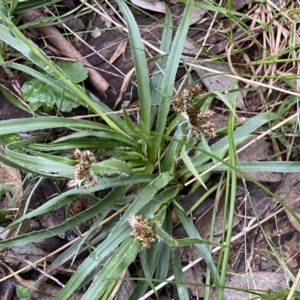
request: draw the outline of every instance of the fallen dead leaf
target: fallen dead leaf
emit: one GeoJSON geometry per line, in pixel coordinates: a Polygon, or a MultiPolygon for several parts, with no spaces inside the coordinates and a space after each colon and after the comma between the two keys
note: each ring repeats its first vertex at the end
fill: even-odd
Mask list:
{"type": "Polygon", "coordinates": [[[158,12],[165,13],[166,8],[166,4],[162,1],[151,1],[135,0],[131,0],[132,3],[137,6],[141,8],[146,9],[152,11],[158,12]]]}
{"type": "MultiPolygon", "coordinates": [[[[21,176],[19,170],[15,169],[4,164],[0,162],[0,184],[10,183],[14,185],[13,186],[11,190],[12,195],[16,197],[17,200],[22,194],[22,188],[20,188],[22,185],[22,181],[21,176]]],[[[5,152],[0,148],[0,155],[5,156],[5,152]]]]}
{"type": "MultiPolygon", "coordinates": [[[[300,218],[300,182],[297,182],[292,188],[284,199],[283,198],[284,201],[295,214],[300,218]]],[[[299,223],[291,213],[286,209],[286,213],[291,224],[299,233],[300,231],[300,225],[299,223]]]]}
{"type": "Polygon", "coordinates": [[[127,44],[127,40],[125,40],[121,41],[118,45],[117,48],[112,56],[109,61],[109,63],[113,64],[115,60],[117,60],[124,52],[127,44]]]}
{"type": "MultiPolygon", "coordinates": [[[[252,143],[248,147],[238,154],[238,158],[240,162],[263,161],[267,161],[273,154],[272,148],[272,144],[265,139],[260,139],[252,143]]],[[[282,174],[273,172],[244,172],[258,181],[269,182],[279,182],[282,178],[282,174]]],[[[240,144],[239,149],[253,140],[255,140],[255,137],[250,137],[240,144]]]]}
{"type": "Polygon", "coordinates": [[[191,285],[187,287],[191,290],[191,294],[195,297],[203,298],[205,293],[205,287],[204,285],[206,273],[203,269],[198,266],[196,266],[194,267],[189,269],[184,272],[184,278],[186,282],[191,283],[195,283],[198,285],[191,285]]]}
{"type": "MultiPolygon", "coordinates": [[[[250,274],[241,274],[233,276],[228,278],[225,283],[224,296],[223,300],[231,300],[252,299],[256,298],[254,294],[248,293],[241,290],[249,290],[251,289],[266,295],[269,293],[279,291],[288,287],[287,285],[286,278],[284,273],[268,272],[254,272],[250,274]]],[[[217,291],[215,291],[210,295],[211,299],[217,299],[217,291]]]]}
{"type": "MultiPolygon", "coordinates": [[[[232,90],[235,84],[235,79],[225,75],[214,73],[213,70],[220,71],[224,72],[225,74],[230,72],[229,67],[223,63],[219,62],[204,62],[200,64],[207,68],[211,69],[210,71],[198,68],[195,68],[195,70],[208,90],[212,92],[218,90],[223,90],[228,91],[232,90]]],[[[236,91],[236,107],[242,109],[246,109],[246,107],[242,95],[241,91],[236,91]]],[[[232,102],[232,93],[226,96],[227,101],[230,103],[232,102]]]]}

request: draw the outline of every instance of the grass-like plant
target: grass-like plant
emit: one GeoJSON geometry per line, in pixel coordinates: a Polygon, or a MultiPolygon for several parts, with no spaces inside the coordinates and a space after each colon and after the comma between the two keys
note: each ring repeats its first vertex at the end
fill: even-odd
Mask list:
{"type": "MultiPolygon", "coordinates": [[[[166,9],[165,24],[160,49],[162,54],[156,60],[157,68],[151,79],[148,73],[145,50],[138,27],[131,11],[125,1],[117,0],[118,6],[126,21],[135,68],[139,100],[139,122],[133,122],[124,106],[121,115],[113,114],[111,109],[77,83],[35,45],[24,36],[8,16],[16,9],[20,11],[22,7],[11,1],[11,13],[1,11],[0,38],[4,43],[23,54],[25,61],[32,63],[5,62],[2,58],[2,65],[9,69],[21,71],[53,88],[55,92],[74,100],[102,118],[102,123],[71,118],[35,114],[34,118],[0,121],[1,134],[6,137],[11,134],[64,127],[70,130],[70,134],[48,143],[43,143],[44,134],[5,143],[6,156],[0,156],[0,161],[27,173],[31,173],[44,178],[69,179],[70,189],[55,197],[33,211],[24,211],[22,217],[12,223],[10,227],[20,224],[26,220],[67,205],[80,196],[85,195],[94,201],[95,205],[54,228],[18,235],[0,242],[1,249],[34,242],[62,233],[97,215],[96,222],[90,230],[73,241],[71,246],[62,252],[49,268],[49,272],[68,258],[75,259],[76,255],[88,248],[91,253],[78,268],[58,296],[58,300],[67,299],[76,291],[90,282],[82,299],[108,299],[123,271],[139,256],[143,269],[142,280],[137,283],[130,299],[142,297],[149,288],[167,279],[168,271],[172,268],[180,299],[188,299],[187,285],[183,284],[182,265],[176,248],[182,246],[195,245],[203,256],[215,287],[224,287],[227,271],[235,207],[235,197],[237,172],[242,173],[248,171],[292,172],[299,168],[299,164],[277,164],[275,169],[273,162],[251,163],[236,163],[236,146],[264,125],[282,119],[278,113],[261,113],[235,128],[235,96],[233,92],[231,104],[226,103],[231,111],[228,121],[227,132],[215,142],[209,144],[203,134],[197,143],[194,138],[194,127],[184,113],[175,113],[171,107],[174,100],[175,79],[195,2],[191,0],[186,1],[181,23],[174,33],[170,10],[166,9]],[[226,204],[229,211],[228,230],[224,242],[222,265],[218,270],[211,254],[211,243],[202,239],[191,220],[181,206],[180,202],[183,196],[200,186],[204,186],[212,172],[226,172],[226,204]],[[171,211],[174,207],[180,222],[189,237],[177,240],[172,238],[172,227],[171,211]],[[93,194],[101,190],[110,190],[102,200],[93,194]],[[200,175],[207,170],[211,170],[208,174],[200,175]],[[137,193],[130,192],[133,186],[137,193]],[[192,183],[186,188],[188,181],[192,183]]],[[[28,110],[27,106],[21,105],[9,90],[1,86],[2,93],[12,102],[22,108],[28,110]]],[[[207,108],[208,102],[198,100],[197,109],[207,108]]],[[[219,300],[223,294],[223,288],[219,289],[219,300]]]]}

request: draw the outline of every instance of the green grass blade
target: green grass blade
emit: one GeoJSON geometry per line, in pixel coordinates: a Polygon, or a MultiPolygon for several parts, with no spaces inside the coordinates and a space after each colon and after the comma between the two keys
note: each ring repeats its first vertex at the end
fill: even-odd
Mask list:
{"type": "MultiPolygon", "coordinates": [[[[4,248],[27,244],[27,243],[39,241],[41,239],[47,238],[61,233],[71,228],[73,228],[79,224],[93,217],[102,211],[110,211],[111,209],[120,198],[124,196],[129,187],[126,185],[123,186],[118,186],[112,190],[109,194],[96,204],[88,209],[73,217],[68,219],[65,223],[61,224],[58,226],[51,228],[51,230],[48,229],[37,231],[6,240],[0,241],[0,248],[4,248]]],[[[8,227],[10,227],[34,216],[38,216],[55,209],[63,206],[78,198],[81,193],[74,190],[71,194],[67,192],[54,198],[50,200],[50,205],[46,203],[32,212],[25,215],[14,222],[8,227]]]]}
{"type": "MultiPolygon", "coordinates": [[[[155,120],[157,114],[159,102],[161,95],[161,88],[164,76],[165,69],[168,59],[168,55],[164,55],[159,57],[156,62],[158,66],[155,68],[154,73],[151,84],[151,97],[152,101],[151,118],[151,128],[155,120]]],[[[165,53],[169,53],[171,45],[172,40],[173,28],[172,30],[173,24],[172,15],[168,6],[166,6],[165,17],[165,21],[161,41],[160,49],[165,53]]]]}
{"type": "MultiPolygon", "coordinates": [[[[159,264],[159,260],[161,255],[162,255],[162,249],[164,244],[160,242],[157,242],[151,246],[148,254],[146,263],[148,264],[149,268],[149,273],[148,278],[153,278],[153,275],[155,271],[159,264]]],[[[148,281],[144,280],[146,281],[138,281],[136,286],[134,290],[130,296],[129,300],[133,300],[137,299],[143,295],[147,290],[149,286],[149,285],[148,281]]],[[[140,277],[142,278],[145,277],[145,271],[140,277]]],[[[164,264],[168,265],[166,260],[164,264]]]]}
{"type": "MultiPolygon", "coordinates": [[[[224,299],[224,286],[226,285],[226,281],[228,269],[228,264],[231,247],[231,238],[233,233],[235,214],[236,191],[237,189],[237,175],[235,170],[228,168],[226,182],[225,202],[224,207],[224,216],[227,216],[227,210],[229,206],[228,221],[224,220],[227,224],[226,238],[225,245],[221,252],[223,257],[222,264],[220,279],[220,286],[218,296],[218,300],[224,299]]],[[[236,147],[235,142],[233,137],[234,125],[234,118],[235,112],[231,112],[229,117],[227,131],[228,135],[229,147],[229,159],[228,163],[236,167],[236,147]]],[[[233,99],[233,106],[235,109],[235,103],[236,99],[233,99]]]]}
{"type": "Polygon", "coordinates": [[[24,132],[51,128],[67,127],[76,130],[89,130],[110,131],[110,128],[106,125],[100,124],[95,122],[83,120],[59,117],[37,117],[33,119],[31,118],[15,119],[0,121],[1,130],[1,134],[7,134],[24,132]]]}
{"type": "MultiPolygon", "coordinates": [[[[158,112],[156,128],[156,134],[154,138],[154,145],[161,145],[164,129],[165,131],[167,117],[169,112],[173,91],[174,84],[177,70],[184,45],[186,36],[189,28],[189,24],[192,14],[194,6],[194,0],[188,0],[182,16],[182,21],[177,31],[173,42],[171,48],[166,67],[165,75],[163,80],[161,92],[160,106],[158,112]]],[[[151,158],[154,162],[158,156],[159,147],[155,147],[151,156],[151,158]]]]}
{"type": "MultiPolygon", "coordinates": [[[[134,201],[126,211],[120,220],[115,229],[117,230],[124,225],[127,221],[129,215],[133,215],[140,214],[147,205],[148,203],[152,206],[155,204],[152,202],[157,202],[154,198],[158,191],[168,184],[168,183],[174,178],[166,173],[163,173],[158,176],[145,187],[140,191],[138,195],[134,201]]],[[[144,216],[147,217],[154,211],[147,209],[149,210],[145,212],[144,216]]],[[[163,204],[162,202],[158,202],[159,206],[163,204]]],[[[172,188],[170,195],[174,192],[172,188]]],[[[165,190],[169,193],[171,190],[165,190]]],[[[113,234],[114,230],[112,233],[113,234]]]]}
{"type": "Polygon", "coordinates": [[[125,2],[120,0],[116,0],[125,18],[128,29],[131,47],[134,63],[137,80],[139,98],[140,116],[141,127],[145,130],[146,134],[149,134],[150,130],[150,111],[151,107],[150,86],[147,62],[145,55],[144,47],[138,27],[135,19],[132,13],[129,8],[125,2]]]}
{"type": "MultiPolygon", "coordinates": [[[[181,223],[189,236],[195,238],[202,240],[202,239],[194,225],[186,215],[180,207],[178,203],[174,202],[176,204],[175,207],[176,212],[179,218],[181,223]]],[[[212,257],[208,249],[204,243],[202,244],[195,244],[195,247],[199,250],[212,274],[217,282],[219,282],[219,275],[218,273],[212,257]]]]}
{"type": "MultiPolygon", "coordinates": [[[[139,241],[132,237],[128,237],[100,272],[98,276],[95,279],[90,287],[82,298],[82,300],[96,300],[101,299],[101,297],[112,283],[117,281],[122,271],[126,269],[129,265],[135,258],[139,251],[141,246],[139,241]]],[[[68,298],[62,298],[58,296],[57,300],[63,300],[68,298]]]]}
{"type": "MultiPolygon", "coordinates": [[[[152,261],[148,261],[147,258],[147,252],[148,252],[145,248],[141,248],[141,250],[139,254],[140,259],[143,271],[142,278],[144,277],[148,284],[150,285],[151,289],[154,289],[154,285],[152,279],[153,274],[155,269],[152,261]]],[[[152,246],[151,247],[152,249],[152,246]]]]}
{"type": "Polygon", "coordinates": [[[139,127],[135,124],[133,122],[130,118],[125,108],[123,108],[123,114],[124,120],[127,126],[132,133],[142,141],[149,146],[151,145],[150,139],[149,136],[143,129],[139,127]]]}
{"type": "MultiPolygon", "coordinates": [[[[165,243],[164,242],[161,250],[161,254],[159,258],[157,270],[155,275],[156,279],[164,281],[163,280],[167,277],[169,269],[169,265],[171,256],[171,247],[165,243]]],[[[167,210],[166,214],[166,218],[165,216],[163,227],[167,233],[171,235],[172,234],[173,226],[171,212],[167,210]]]]}
{"type": "Polygon", "coordinates": [[[27,11],[44,7],[55,4],[56,3],[61,1],[59,0],[38,0],[40,1],[32,0],[28,0],[24,1],[18,1],[18,3],[14,11],[14,13],[18,14],[27,12],[27,11]]]}
{"type": "Polygon", "coordinates": [[[189,156],[185,147],[183,147],[181,151],[180,156],[182,160],[187,168],[199,182],[207,191],[207,188],[201,177],[198,173],[198,172],[194,166],[189,156]]]}
{"type": "Polygon", "coordinates": [[[39,208],[28,213],[11,224],[12,226],[28,218],[28,219],[48,212],[63,206],[68,203],[69,203],[71,199],[78,197],[78,195],[88,195],[101,190],[120,186],[124,186],[136,184],[141,183],[150,183],[154,178],[154,176],[145,175],[141,174],[133,175],[125,178],[120,177],[116,178],[103,178],[98,180],[98,185],[89,189],[79,188],[70,190],[58,196],[51,199],[39,207],[39,208]]]}
{"type": "Polygon", "coordinates": [[[178,251],[176,248],[173,248],[172,251],[172,267],[175,279],[176,285],[177,290],[178,294],[180,300],[188,300],[190,299],[188,293],[187,287],[185,284],[181,284],[186,281],[185,280],[182,270],[182,267],[178,251]]]}
{"type": "MultiPolygon", "coordinates": [[[[103,260],[113,253],[118,245],[124,241],[128,242],[130,231],[129,226],[123,226],[119,231],[114,234],[113,239],[106,238],[85,260],[78,268],[77,270],[70,279],[64,288],[59,294],[55,300],[60,300],[69,299],[70,296],[89,279],[92,279],[95,274],[103,264],[103,260]]],[[[104,285],[110,284],[120,275],[112,272],[114,271],[111,268],[111,275],[114,275],[114,278],[107,276],[100,285],[106,284],[104,285]],[[107,279],[111,279],[108,284],[107,279]]],[[[137,246],[139,246],[139,242],[137,242],[137,246]]],[[[131,239],[130,242],[135,241],[131,239]]],[[[125,255],[125,253],[122,254],[125,255]]],[[[107,271],[107,269],[104,270],[107,271]]]]}
{"type": "Polygon", "coordinates": [[[181,151],[183,148],[183,143],[187,140],[188,124],[186,123],[183,123],[179,124],[175,132],[167,149],[166,148],[166,153],[161,166],[163,171],[167,171],[167,170],[172,174],[175,172],[177,167],[180,156],[181,151]]]}

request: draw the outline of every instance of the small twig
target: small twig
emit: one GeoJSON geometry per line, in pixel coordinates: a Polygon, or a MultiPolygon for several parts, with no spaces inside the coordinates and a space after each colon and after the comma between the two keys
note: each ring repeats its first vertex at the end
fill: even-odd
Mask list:
{"type": "MultiPolygon", "coordinates": [[[[42,35],[46,36],[48,41],[60,51],[63,55],[68,57],[73,58],[85,64],[88,68],[89,74],[89,78],[92,85],[105,97],[105,91],[109,88],[109,84],[95,69],[91,68],[91,64],[81,54],[76,48],[71,45],[59,31],[56,27],[52,26],[48,26],[46,27],[42,27],[38,28],[42,35]]],[[[27,12],[23,15],[23,19],[24,23],[31,22],[35,20],[44,18],[44,15],[38,10],[32,10],[27,12]]]]}

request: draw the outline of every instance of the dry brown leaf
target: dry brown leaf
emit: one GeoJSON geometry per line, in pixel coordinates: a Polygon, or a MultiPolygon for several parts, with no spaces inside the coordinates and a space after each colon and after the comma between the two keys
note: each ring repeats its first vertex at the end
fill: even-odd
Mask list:
{"type": "MultiPolygon", "coordinates": [[[[287,173],[284,177],[280,185],[276,191],[277,196],[281,198],[293,211],[300,219],[300,173],[298,172],[296,173],[287,173]]],[[[285,210],[287,214],[289,220],[292,226],[299,232],[300,232],[300,226],[296,219],[293,216],[289,211],[285,210]]]]}
{"type": "Polygon", "coordinates": [[[122,99],[124,93],[130,81],[130,79],[135,70],[135,68],[132,68],[125,76],[123,80],[122,87],[121,85],[120,91],[118,97],[115,102],[114,109],[116,108],[116,107],[122,99]]]}
{"type": "MultiPolygon", "coordinates": [[[[211,69],[210,71],[199,68],[195,68],[195,70],[208,90],[212,92],[218,90],[223,90],[228,91],[232,90],[235,84],[235,79],[225,75],[215,73],[213,70],[225,72],[223,73],[226,74],[230,72],[229,67],[223,63],[219,62],[204,62],[200,65],[206,66],[204,67],[211,69]]],[[[242,109],[246,109],[246,107],[241,92],[237,90],[236,95],[236,107],[242,109]]],[[[230,104],[232,101],[232,93],[225,97],[230,104]]]]}
{"type": "Polygon", "coordinates": [[[185,281],[191,283],[195,283],[199,285],[193,285],[187,287],[191,290],[191,294],[195,297],[203,298],[205,293],[205,289],[204,282],[206,275],[206,271],[198,266],[196,266],[194,267],[189,269],[183,273],[185,281]]]}
{"type": "MultiPolygon", "coordinates": [[[[295,214],[300,218],[300,182],[297,182],[292,188],[284,199],[283,198],[284,201],[295,214]]],[[[292,226],[299,232],[300,232],[300,225],[293,215],[287,210],[285,210],[289,220],[292,226]]]]}
{"type": "Polygon", "coordinates": [[[113,64],[115,60],[117,60],[124,52],[127,44],[127,40],[125,40],[121,41],[118,45],[117,48],[112,56],[109,61],[109,63],[113,64]]]}
{"type": "Polygon", "coordinates": [[[131,0],[131,2],[135,5],[144,9],[146,9],[152,11],[158,12],[165,13],[166,5],[163,1],[151,1],[135,0],[131,0]]]}
{"type": "MultiPolygon", "coordinates": [[[[272,272],[252,272],[254,273],[243,274],[235,275],[237,276],[228,277],[225,283],[224,296],[223,300],[230,300],[253,299],[261,299],[256,297],[254,295],[241,290],[248,290],[252,289],[265,295],[268,292],[274,292],[282,290],[287,288],[287,281],[284,273],[272,272]]],[[[210,299],[217,299],[217,290],[210,295],[210,299]]]]}
{"type": "MultiPolygon", "coordinates": [[[[244,150],[238,154],[238,158],[240,162],[263,161],[267,161],[273,154],[272,148],[272,144],[265,139],[260,139],[255,142],[251,144],[244,150]]],[[[276,182],[281,181],[282,177],[281,173],[267,172],[245,172],[245,173],[259,181],[268,182],[276,182]]],[[[255,140],[255,137],[250,137],[243,142],[239,147],[240,148],[247,144],[253,140],[255,140]]]]}
{"type": "MultiPolygon", "coordinates": [[[[22,181],[21,176],[19,170],[15,169],[4,164],[0,162],[0,184],[10,183],[14,185],[13,186],[11,190],[13,196],[16,196],[16,199],[20,199],[18,198],[21,197],[22,193],[22,188],[20,188],[22,185],[22,181]],[[18,191],[18,195],[15,195],[17,193],[18,191]]],[[[5,156],[5,152],[0,148],[0,155],[5,156]]]]}

